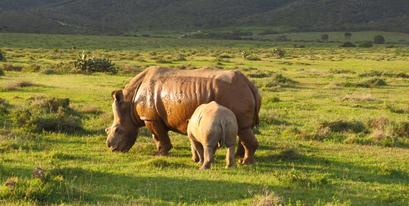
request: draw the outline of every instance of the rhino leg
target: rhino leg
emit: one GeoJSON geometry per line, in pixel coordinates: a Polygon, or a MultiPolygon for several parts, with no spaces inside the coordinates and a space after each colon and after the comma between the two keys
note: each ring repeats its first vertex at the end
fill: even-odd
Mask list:
{"type": "Polygon", "coordinates": [[[200,168],[200,170],[210,169],[211,168],[211,164],[213,160],[213,158],[215,151],[216,146],[206,145],[207,146],[203,146],[204,152],[204,160],[203,164],[200,168]]]}
{"type": "Polygon", "coordinates": [[[153,121],[145,121],[145,124],[147,128],[151,131],[152,135],[153,138],[157,148],[157,152],[156,153],[157,155],[166,156],[172,148],[173,147],[171,143],[170,139],[168,135],[168,130],[165,125],[161,122],[153,121]]]}
{"type": "Polygon", "coordinates": [[[242,164],[251,164],[255,163],[255,159],[254,156],[255,152],[259,145],[259,144],[254,134],[251,129],[252,128],[249,128],[245,129],[239,130],[239,133],[238,133],[241,144],[244,146],[245,153],[243,158],[241,161],[242,164]]]}
{"type": "Polygon", "coordinates": [[[243,158],[245,154],[245,150],[243,145],[239,139],[238,141],[236,155],[234,156],[241,158],[243,158]]]}
{"type": "Polygon", "coordinates": [[[203,148],[201,144],[199,142],[195,141],[193,136],[188,131],[188,136],[191,143],[191,147],[192,159],[194,162],[202,163],[203,161],[203,148]]]}
{"type": "Polygon", "coordinates": [[[229,147],[228,148],[226,154],[226,168],[228,168],[233,167],[235,163],[234,162],[234,148],[235,146],[233,145],[229,147]]]}
{"type": "Polygon", "coordinates": [[[198,162],[201,165],[203,163],[204,159],[204,150],[202,145],[201,144],[201,143],[194,141],[192,141],[192,144],[196,153],[198,159],[199,160],[194,162],[198,162]]]}

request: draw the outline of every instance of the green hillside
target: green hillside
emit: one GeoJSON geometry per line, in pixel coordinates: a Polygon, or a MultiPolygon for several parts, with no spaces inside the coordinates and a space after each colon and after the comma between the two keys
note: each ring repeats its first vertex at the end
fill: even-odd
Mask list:
{"type": "Polygon", "coordinates": [[[231,0],[99,0],[1,0],[0,5],[0,31],[13,32],[69,33],[116,34],[133,33],[138,31],[157,30],[171,30],[192,31],[200,29],[209,29],[225,27],[236,27],[251,26],[268,27],[281,32],[305,31],[368,30],[377,30],[401,32],[409,32],[409,5],[406,0],[374,0],[370,1],[358,0],[231,0]]]}

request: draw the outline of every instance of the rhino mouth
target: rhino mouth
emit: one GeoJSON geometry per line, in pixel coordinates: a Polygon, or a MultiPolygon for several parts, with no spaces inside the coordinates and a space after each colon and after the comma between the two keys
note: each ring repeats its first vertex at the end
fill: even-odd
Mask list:
{"type": "Polygon", "coordinates": [[[120,152],[125,153],[129,151],[131,147],[121,147],[115,146],[117,147],[112,146],[108,147],[110,148],[112,152],[120,152]]]}

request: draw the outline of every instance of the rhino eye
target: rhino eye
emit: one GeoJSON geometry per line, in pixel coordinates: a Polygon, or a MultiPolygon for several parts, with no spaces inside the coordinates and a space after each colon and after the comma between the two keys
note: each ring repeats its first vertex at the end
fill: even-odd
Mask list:
{"type": "Polygon", "coordinates": [[[117,134],[121,132],[123,130],[121,128],[117,127],[114,128],[114,133],[117,134]]]}

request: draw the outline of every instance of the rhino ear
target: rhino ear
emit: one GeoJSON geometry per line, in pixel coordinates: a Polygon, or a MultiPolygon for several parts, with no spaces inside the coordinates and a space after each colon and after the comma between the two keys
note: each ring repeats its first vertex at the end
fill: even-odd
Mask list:
{"type": "Polygon", "coordinates": [[[116,90],[111,93],[111,94],[113,98],[116,102],[121,102],[123,99],[123,94],[122,90],[116,90]]]}

